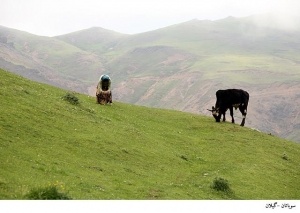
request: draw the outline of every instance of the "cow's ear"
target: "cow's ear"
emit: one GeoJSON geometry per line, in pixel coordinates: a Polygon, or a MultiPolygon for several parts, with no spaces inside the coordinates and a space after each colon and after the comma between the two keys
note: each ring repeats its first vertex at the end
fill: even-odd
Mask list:
{"type": "Polygon", "coordinates": [[[206,109],[211,112],[214,110],[206,109]]]}
{"type": "Polygon", "coordinates": [[[214,108],[216,107],[212,106],[212,110],[216,109],[214,108]]]}

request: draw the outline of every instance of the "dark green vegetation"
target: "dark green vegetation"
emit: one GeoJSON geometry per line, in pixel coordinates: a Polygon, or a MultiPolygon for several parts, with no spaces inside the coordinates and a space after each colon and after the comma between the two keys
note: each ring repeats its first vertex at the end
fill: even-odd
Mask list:
{"type": "Polygon", "coordinates": [[[70,198],[64,193],[59,192],[56,186],[49,186],[42,188],[38,188],[30,190],[30,192],[24,196],[25,199],[36,200],[70,200],[70,198]]]}
{"type": "Polygon", "coordinates": [[[228,180],[221,178],[215,178],[211,187],[216,190],[219,191],[227,192],[230,193],[231,191],[228,181],[228,180]]]}
{"type": "Polygon", "coordinates": [[[115,100],[145,106],[173,109],[195,113],[210,114],[205,110],[215,104],[215,93],[218,89],[239,88],[246,90],[250,93],[250,101],[246,126],[296,141],[300,142],[300,97],[300,74],[300,51],[300,26],[290,29],[282,29],[275,25],[265,25],[257,20],[264,20],[260,17],[254,17],[237,18],[229,17],[225,19],[215,21],[203,20],[205,21],[193,20],[149,32],[132,35],[127,35],[96,27],[55,37],[42,37],[0,26],[0,67],[19,74],[31,79],[86,94],[94,95],[98,78],[102,74],[109,74],[112,78],[112,86],[115,100]]]}
{"type": "Polygon", "coordinates": [[[67,93],[61,98],[64,100],[74,105],[78,105],[79,103],[79,99],[75,96],[77,95],[67,92],[69,93],[67,93]]]}
{"type": "Polygon", "coordinates": [[[229,123],[216,123],[213,118],[189,113],[131,105],[118,102],[114,102],[112,106],[101,106],[96,103],[96,98],[74,93],[70,93],[79,99],[78,104],[74,105],[62,98],[69,92],[57,88],[33,82],[0,70],[0,97],[1,101],[0,126],[0,199],[42,199],[51,197],[65,199],[276,199],[300,199],[300,145],[282,139],[229,123]],[[212,187],[217,184],[219,188],[212,187]]]}

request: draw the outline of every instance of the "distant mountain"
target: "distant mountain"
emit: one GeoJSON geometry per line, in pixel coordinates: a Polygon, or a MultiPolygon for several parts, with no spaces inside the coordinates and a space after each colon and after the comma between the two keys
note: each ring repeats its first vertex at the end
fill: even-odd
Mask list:
{"type": "Polygon", "coordinates": [[[10,70],[23,76],[32,77],[35,80],[46,82],[66,88],[73,88],[82,92],[88,93],[87,86],[102,73],[103,66],[101,62],[101,57],[93,53],[85,51],[55,38],[32,35],[32,34],[4,27],[0,27],[0,43],[1,47],[0,52],[1,68],[10,70]],[[83,82],[88,82],[87,84],[83,85],[83,82]],[[28,72],[32,74],[29,76],[28,72]]]}
{"type": "MultiPolygon", "coordinates": [[[[13,43],[15,51],[23,54],[33,61],[45,66],[61,79],[76,82],[76,85],[67,85],[70,89],[94,95],[98,77],[105,72],[113,78],[113,98],[120,101],[154,107],[168,108],[210,115],[206,109],[211,107],[215,102],[215,93],[218,89],[235,88],[241,88],[247,90],[250,94],[250,100],[246,125],[276,135],[300,142],[300,123],[299,119],[300,89],[300,29],[283,30],[272,25],[257,24],[257,17],[251,17],[239,18],[229,17],[225,19],[215,21],[201,20],[193,20],[149,32],[132,35],[126,35],[101,28],[93,28],[51,38],[31,35],[26,37],[20,36],[21,32],[12,30],[12,35],[8,36],[0,29],[0,37],[7,38],[6,47],[13,43]],[[79,82],[84,89],[80,89],[79,82]]],[[[240,112],[234,111],[238,122],[241,117],[240,112]]],[[[10,59],[12,65],[18,63],[10,59]]],[[[15,58],[12,50],[12,58],[15,58]]]]}
{"type": "Polygon", "coordinates": [[[128,36],[127,35],[108,30],[98,27],[95,27],[91,28],[75,32],[68,34],[55,37],[56,38],[79,48],[90,52],[94,52],[101,55],[101,54],[105,54],[108,50],[116,45],[122,38],[126,38],[128,36]]]}

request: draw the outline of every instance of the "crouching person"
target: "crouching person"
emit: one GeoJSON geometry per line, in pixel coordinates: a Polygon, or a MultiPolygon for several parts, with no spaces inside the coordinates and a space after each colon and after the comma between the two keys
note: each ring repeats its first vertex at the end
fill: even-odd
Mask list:
{"type": "Polygon", "coordinates": [[[101,75],[98,83],[96,89],[96,97],[97,103],[102,104],[100,105],[110,104],[112,103],[112,99],[111,84],[111,80],[109,76],[107,75],[101,75]]]}

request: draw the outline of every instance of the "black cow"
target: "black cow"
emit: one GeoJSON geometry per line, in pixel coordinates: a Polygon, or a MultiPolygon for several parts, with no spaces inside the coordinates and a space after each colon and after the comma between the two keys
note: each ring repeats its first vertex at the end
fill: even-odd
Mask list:
{"type": "Polygon", "coordinates": [[[236,110],[238,107],[243,116],[243,119],[240,126],[244,126],[247,112],[247,108],[249,99],[249,95],[246,91],[239,89],[228,89],[226,90],[218,90],[216,93],[216,98],[217,98],[215,106],[216,107],[212,106],[212,110],[207,109],[212,112],[212,114],[217,122],[220,122],[222,114],[223,116],[223,121],[226,121],[225,114],[228,108],[229,110],[230,108],[230,114],[232,118],[232,123],[234,123],[233,110],[233,106],[236,110]]]}

